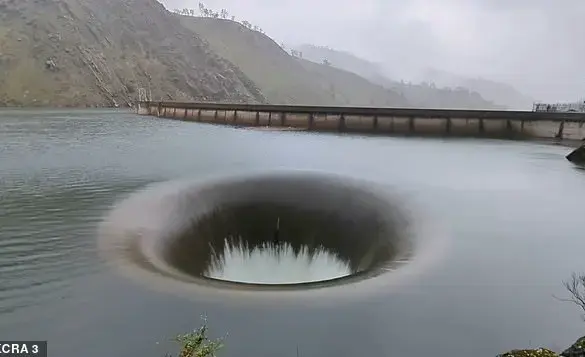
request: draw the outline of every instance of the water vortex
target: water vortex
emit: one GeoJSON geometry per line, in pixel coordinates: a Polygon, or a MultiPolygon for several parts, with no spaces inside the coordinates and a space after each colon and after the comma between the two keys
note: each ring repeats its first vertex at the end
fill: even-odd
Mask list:
{"type": "Polygon", "coordinates": [[[323,287],[364,280],[398,268],[409,262],[414,252],[414,245],[409,217],[400,206],[400,202],[376,184],[334,175],[313,172],[291,171],[226,177],[190,182],[170,182],[143,190],[118,204],[103,222],[100,235],[107,238],[109,252],[146,270],[175,280],[197,285],[225,289],[280,290],[323,287]]]}

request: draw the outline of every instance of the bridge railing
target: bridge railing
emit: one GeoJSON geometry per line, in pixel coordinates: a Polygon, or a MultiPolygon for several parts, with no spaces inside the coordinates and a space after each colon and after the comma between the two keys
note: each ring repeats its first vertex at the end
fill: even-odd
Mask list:
{"type": "Polygon", "coordinates": [[[585,113],[573,112],[551,112],[529,111],[503,110],[457,109],[433,109],[411,108],[381,108],[346,106],[325,106],[291,105],[251,104],[227,103],[209,103],[175,102],[170,101],[158,102],[142,101],[139,105],[147,107],[182,109],[259,112],[276,113],[332,115],[371,116],[432,118],[475,119],[506,119],[536,121],[540,120],[555,121],[585,122],[585,113]]]}

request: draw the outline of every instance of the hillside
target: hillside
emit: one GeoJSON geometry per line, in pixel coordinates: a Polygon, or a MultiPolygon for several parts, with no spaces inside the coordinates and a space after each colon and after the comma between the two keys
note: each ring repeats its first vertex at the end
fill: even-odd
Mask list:
{"type": "Polygon", "coordinates": [[[234,21],[223,19],[174,15],[180,19],[184,26],[192,30],[206,40],[214,51],[239,67],[260,89],[270,103],[277,104],[336,105],[408,106],[408,102],[398,93],[373,83],[351,72],[329,66],[313,63],[290,55],[271,39],[262,33],[249,29],[234,21]]]}
{"type": "Polygon", "coordinates": [[[471,78],[454,74],[448,72],[435,69],[429,69],[422,75],[427,81],[431,81],[441,86],[460,87],[465,87],[480,93],[483,97],[511,108],[518,109],[526,109],[531,110],[534,99],[521,93],[512,86],[508,84],[490,80],[483,78],[471,78]]]}
{"type": "Polygon", "coordinates": [[[441,87],[424,83],[416,84],[393,80],[386,77],[381,64],[377,64],[360,58],[348,52],[336,50],[330,48],[304,44],[295,49],[302,53],[302,57],[316,63],[321,63],[325,59],[330,62],[332,66],[356,73],[372,82],[394,91],[403,95],[410,104],[417,107],[430,108],[455,108],[488,109],[502,108],[503,104],[485,96],[477,90],[459,85],[451,87],[447,86],[441,87]]]}
{"type": "Polygon", "coordinates": [[[373,79],[381,76],[383,72],[381,65],[366,60],[358,57],[349,52],[340,50],[335,50],[327,47],[306,44],[296,47],[295,49],[301,52],[303,58],[316,63],[321,63],[325,60],[328,60],[333,66],[348,70],[361,76],[368,79],[373,79]]]}
{"type": "Polygon", "coordinates": [[[190,31],[181,26],[180,22],[156,0],[0,0],[0,106],[125,106],[137,99],[137,89],[151,87],[153,99],[264,102],[264,97],[251,80],[235,66],[209,49],[205,43],[190,31]]]}

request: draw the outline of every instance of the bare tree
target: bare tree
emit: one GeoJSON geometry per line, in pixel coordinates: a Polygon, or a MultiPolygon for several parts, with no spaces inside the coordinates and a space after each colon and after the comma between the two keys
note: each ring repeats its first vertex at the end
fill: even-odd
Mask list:
{"type": "Polygon", "coordinates": [[[235,21],[236,17],[235,19],[235,16],[231,16],[231,20],[234,21],[235,21]]]}
{"type": "MultiPolygon", "coordinates": [[[[585,313],[585,274],[581,274],[573,273],[571,279],[563,282],[565,287],[572,296],[569,298],[556,298],[562,301],[570,302],[578,306],[585,313]]],[[[585,314],[581,317],[585,320],[585,314]]]]}
{"type": "Polygon", "coordinates": [[[200,13],[205,15],[205,9],[206,11],[205,5],[201,2],[199,2],[199,9],[200,13]]]}

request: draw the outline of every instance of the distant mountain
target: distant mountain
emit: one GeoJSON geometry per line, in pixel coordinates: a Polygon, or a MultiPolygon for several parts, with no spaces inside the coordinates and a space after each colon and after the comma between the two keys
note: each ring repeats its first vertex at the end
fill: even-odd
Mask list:
{"type": "Polygon", "coordinates": [[[267,35],[247,27],[235,21],[217,18],[176,15],[183,25],[201,37],[213,51],[237,66],[256,84],[271,104],[339,105],[372,106],[406,106],[410,105],[398,92],[374,83],[356,74],[338,67],[328,66],[320,61],[316,63],[291,55],[267,35]]]}
{"type": "Polygon", "coordinates": [[[311,61],[321,63],[326,60],[333,66],[353,72],[373,82],[400,93],[408,100],[411,105],[421,107],[444,108],[498,109],[515,104],[516,108],[520,104],[532,103],[529,99],[517,99],[521,94],[514,96],[510,94],[513,88],[494,82],[479,80],[468,80],[464,83],[461,79],[456,81],[440,83],[429,76],[417,84],[391,79],[384,75],[385,71],[383,65],[365,60],[345,51],[340,51],[325,47],[306,44],[295,48],[303,57],[311,61]],[[506,95],[498,96],[500,90],[506,95]],[[505,91],[499,87],[504,87],[505,91]]]}
{"type": "Polygon", "coordinates": [[[267,36],[249,26],[217,16],[204,18],[194,17],[195,11],[187,11],[191,16],[178,15],[169,11],[156,0],[0,0],[0,106],[132,106],[141,88],[150,89],[153,100],[162,100],[331,105],[408,106],[407,101],[398,93],[350,72],[330,66],[310,62],[291,55],[267,36]]]}
{"type": "Polygon", "coordinates": [[[532,105],[535,100],[532,98],[521,93],[512,86],[508,84],[494,81],[482,78],[472,78],[461,76],[441,70],[430,68],[421,77],[427,81],[435,83],[435,85],[443,87],[464,87],[477,92],[487,99],[514,109],[532,109],[532,105]]]}
{"type": "Polygon", "coordinates": [[[0,106],[131,106],[138,96],[139,88],[150,89],[154,100],[202,101],[292,104],[456,108],[497,108],[478,94],[465,89],[440,89],[430,84],[413,84],[394,81],[384,76],[381,66],[356,57],[350,53],[314,46],[304,46],[290,54],[270,38],[247,24],[221,18],[185,16],[169,12],[157,0],[0,0],[0,106]]]}
{"type": "Polygon", "coordinates": [[[317,46],[305,44],[297,47],[296,49],[301,57],[310,61],[318,63],[323,63],[323,61],[328,61],[335,67],[341,68],[350,71],[368,79],[377,78],[383,73],[382,66],[358,57],[348,52],[333,49],[323,46],[317,46]]]}

